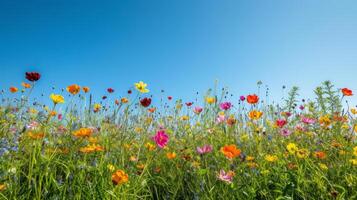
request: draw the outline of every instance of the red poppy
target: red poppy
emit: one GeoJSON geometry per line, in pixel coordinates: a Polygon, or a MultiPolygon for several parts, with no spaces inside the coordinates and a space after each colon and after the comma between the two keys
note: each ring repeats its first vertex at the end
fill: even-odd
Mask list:
{"type": "Polygon", "coordinates": [[[113,93],[114,91],[114,89],[113,88],[109,88],[106,90],[110,93],[113,93]]]}
{"type": "Polygon", "coordinates": [[[186,102],[186,104],[185,102],[186,106],[190,107],[191,105],[192,107],[193,102],[186,102]]]}
{"type": "Polygon", "coordinates": [[[140,100],[140,102],[143,107],[147,107],[150,106],[151,102],[151,98],[144,98],[140,100]]]}
{"type": "Polygon", "coordinates": [[[39,73],[35,72],[27,72],[25,73],[26,75],[26,79],[32,82],[38,81],[40,79],[41,75],[39,73]]]}
{"type": "Polygon", "coordinates": [[[347,88],[345,88],[341,89],[341,90],[344,96],[352,96],[353,95],[352,90],[351,90],[347,88]]]}
{"type": "Polygon", "coordinates": [[[247,98],[247,102],[250,104],[255,104],[259,101],[259,97],[257,95],[253,94],[254,95],[248,95],[247,98]]]}
{"type": "Polygon", "coordinates": [[[287,123],[288,122],[284,119],[280,119],[276,120],[276,125],[281,128],[285,126],[287,123]]]}
{"type": "Polygon", "coordinates": [[[102,96],[103,101],[104,100],[107,99],[107,96],[102,96]]]}
{"type": "Polygon", "coordinates": [[[168,96],[168,100],[172,100],[172,96],[168,96]]]}

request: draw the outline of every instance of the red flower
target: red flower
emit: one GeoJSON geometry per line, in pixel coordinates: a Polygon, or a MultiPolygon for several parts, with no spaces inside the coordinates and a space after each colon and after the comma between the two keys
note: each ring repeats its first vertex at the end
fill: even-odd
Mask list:
{"type": "Polygon", "coordinates": [[[352,90],[351,90],[347,88],[345,88],[341,89],[341,90],[344,96],[352,96],[353,95],[352,90]]]}
{"type": "Polygon", "coordinates": [[[102,96],[103,101],[104,100],[107,99],[107,96],[102,96]]]}
{"type": "Polygon", "coordinates": [[[172,96],[168,96],[168,100],[172,100],[172,96]]]}
{"type": "Polygon", "coordinates": [[[140,102],[143,107],[147,107],[150,106],[151,102],[151,98],[144,98],[140,100],[140,102]]]}
{"type": "Polygon", "coordinates": [[[38,81],[40,79],[41,75],[39,73],[35,72],[27,72],[25,73],[26,75],[26,79],[32,82],[38,81]]]}
{"type": "Polygon", "coordinates": [[[132,90],[128,90],[127,93],[130,94],[132,93],[132,90]]]}
{"type": "Polygon", "coordinates": [[[110,93],[113,93],[114,91],[114,89],[110,88],[109,88],[106,90],[110,93]]]}
{"type": "Polygon", "coordinates": [[[257,95],[253,94],[254,95],[248,95],[247,98],[247,102],[250,104],[255,104],[259,101],[259,97],[257,95]]]}
{"type": "Polygon", "coordinates": [[[190,107],[193,103],[194,102],[186,102],[186,104],[185,102],[186,106],[190,107]]]}
{"type": "Polygon", "coordinates": [[[276,121],[276,125],[281,128],[287,124],[287,121],[284,119],[279,119],[277,120],[276,121]]]}

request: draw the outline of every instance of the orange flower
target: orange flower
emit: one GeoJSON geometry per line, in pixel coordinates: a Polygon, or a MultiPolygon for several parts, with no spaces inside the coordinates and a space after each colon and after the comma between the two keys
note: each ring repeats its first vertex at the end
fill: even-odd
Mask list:
{"type": "Polygon", "coordinates": [[[156,108],[154,106],[153,108],[149,108],[148,111],[151,113],[155,112],[156,108]]]}
{"type": "Polygon", "coordinates": [[[38,133],[28,132],[27,136],[28,135],[31,139],[40,139],[44,138],[45,134],[41,132],[42,133],[38,133]]]}
{"type": "Polygon", "coordinates": [[[95,152],[104,151],[104,147],[100,146],[101,145],[91,144],[93,145],[89,145],[85,147],[80,148],[80,150],[79,151],[83,153],[90,153],[95,152]]]}
{"type": "Polygon", "coordinates": [[[82,90],[85,92],[83,93],[88,93],[90,89],[89,87],[82,87],[82,90]]]}
{"type": "Polygon", "coordinates": [[[73,132],[73,135],[77,137],[87,137],[91,136],[91,135],[93,132],[93,130],[89,128],[80,128],[80,129],[73,132]]]}
{"type": "Polygon", "coordinates": [[[223,153],[226,158],[231,159],[232,159],[240,155],[241,153],[241,151],[233,144],[229,145],[227,145],[221,148],[221,152],[223,153]]]}
{"type": "Polygon", "coordinates": [[[31,85],[28,83],[22,82],[22,86],[25,88],[31,88],[31,85]]]}
{"type": "Polygon", "coordinates": [[[238,121],[233,117],[229,117],[226,121],[226,122],[228,126],[232,126],[238,121]]]}
{"type": "Polygon", "coordinates": [[[71,85],[67,87],[67,91],[72,94],[75,95],[80,92],[80,86],[76,84],[72,84],[74,85],[71,85]]]}
{"type": "Polygon", "coordinates": [[[247,98],[247,102],[250,104],[255,104],[259,101],[259,97],[257,95],[253,94],[254,95],[248,95],[247,98]]]}
{"type": "Polygon", "coordinates": [[[320,151],[316,151],[315,153],[314,151],[314,156],[319,159],[325,159],[326,158],[326,154],[324,152],[320,151]]]}
{"type": "Polygon", "coordinates": [[[176,158],[176,153],[174,152],[168,152],[166,155],[168,159],[172,159],[176,158]]]}
{"type": "Polygon", "coordinates": [[[114,185],[118,185],[123,184],[127,182],[128,182],[128,175],[122,170],[118,170],[113,174],[112,175],[112,181],[114,185]]]}
{"type": "Polygon", "coordinates": [[[18,88],[14,87],[10,87],[9,89],[11,93],[16,93],[18,90],[18,88]]]}
{"type": "Polygon", "coordinates": [[[341,90],[344,96],[352,96],[353,95],[352,90],[351,90],[347,88],[345,88],[341,89],[341,90]]]}

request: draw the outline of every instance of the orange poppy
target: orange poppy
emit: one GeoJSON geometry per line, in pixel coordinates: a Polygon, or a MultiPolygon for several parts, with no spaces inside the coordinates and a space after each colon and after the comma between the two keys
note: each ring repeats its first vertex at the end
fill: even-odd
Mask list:
{"type": "Polygon", "coordinates": [[[90,89],[89,87],[84,87],[82,88],[85,93],[88,93],[90,89]]]}
{"type": "Polygon", "coordinates": [[[74,85],[71,85],[66,88],[68,92],[74,95],[80,92],[80,86],[76,84],[72,84],[74,85]]]}
{"type": "Polygon", "coordinates": [[[353,95],[352,90],[351,90],[347,88],[345,88],[341,89],[341,90],[344,96],[352,96],[353,95]]]}
{"type": "Polygon", "coordinates": [[[241,150],[237,148],[234,144],[230,144],[232,145],[227,145],[221,148],[221,152],[223,153],[226,158],[231,159],[236,158],[234,157],[240,156],[241,152],[241,150]]]}
{"type": "Polygon", "coordinates": [[[247,98],[247,102],[250,104],[255,104],[259,101],[259,97],[257,95],[253,94],[254,95],[248,95],[247,98]]]}
{"type": "Polygon", "coordinates": [[[31,88],[31,85],[28,83],[22,82],[22,86],[25,88],[31,88]]]}
{"type": "Polygon", "coordinates": [[[9,89],[11,93],[16,93],[18,90],[18,88],[14,87],[10,87],[9,89]]]}
{"type": "Polygon", "coordinates": [[[153,108],[149,108],[148,111],[151,113],[155,112],[156,108],[154,106],[153,108]]]}

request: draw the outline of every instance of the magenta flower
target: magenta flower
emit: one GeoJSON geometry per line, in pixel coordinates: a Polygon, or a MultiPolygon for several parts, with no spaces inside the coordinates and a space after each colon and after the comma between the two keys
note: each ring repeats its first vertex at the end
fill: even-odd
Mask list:
{"type": "Polygon", "coordinates": [[[220,108],[223,110],[229,110],[231,108],[232,104],[229,102],[223,102],[220,104],[220,108]]]}
{"type": "Polygon", "coordinates": [[[216,117],[216,122],[219,123],[221,123],[225,121],[225,116],[223,115],[218,115],[217,119],[216,117]]]}
{"type": "Polygon", "coordinates": [[[245,101],[245,96],[241,95],[243,96],[240,96],[240,100],[243,101],[245,101]]]}
{"type": "Polygon", "coordinates": [[[213,149],[214,148],[210,145],[205,145],[202,147],[197,147],[197,153],[201,155],[204,154],[211,152],[213,149]]]}
{"type": "Polygon", "coordinates": [[[152,138],[160,148],[164,148],[167,144],[169,139],[168,135],[166,134],[164,130],[159,130],[153,138],[152,138]]]}
{"type": "Polygon", "coordinates": [[[317,121],[315,119],[306,117],[301,117],[301,122],[305,123],[306,124],[310,124],[308,125],[313,124],[317,121]]]}
{"type": "Polygon", "coordinates": [[[282,136],[288,136],[292,133],[291,132],[289,129],[285,129],[285,128],[281,130],[280,133],[282,136]]]}
{"type": "Polygon", "coordinates": [[[231,171],[225,172],[224,170],[220,170],[220,172],[217,177],[220,180],[227,183],[232,183],[234,175],[235,175],[233,171],[231,171]]]}
{"type": "Polygon", "coordinates": [[[195,112],[193,113],[200,114],[203,110],[203,108],[198,106],[196,106],[193,111],[195,112]]]}

